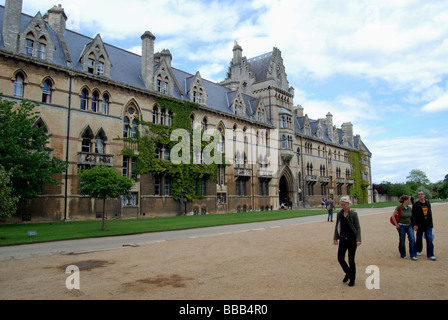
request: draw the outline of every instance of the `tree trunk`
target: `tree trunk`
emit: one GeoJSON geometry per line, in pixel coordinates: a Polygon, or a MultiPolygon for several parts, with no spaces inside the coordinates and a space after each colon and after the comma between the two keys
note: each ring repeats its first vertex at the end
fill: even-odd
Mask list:
{"type": "Polygon", "coordinates": [[[107,218],[106,209],[106,198],[103,198],[103,206],[102,223],[102,230],[105,231],[106,231],[106,222],[107,218]]]}

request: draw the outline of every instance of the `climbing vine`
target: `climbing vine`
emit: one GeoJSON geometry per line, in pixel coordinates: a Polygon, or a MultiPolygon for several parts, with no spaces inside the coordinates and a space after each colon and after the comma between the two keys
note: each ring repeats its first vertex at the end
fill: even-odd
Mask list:
{"type": "Polygon", "coordinates": [[[350,195],[357,198],[360,204],[368,202],[368,188],[369,184],[368,181],[362,179],[362,174],[366,169],[365,165],[362,164],[361,159],[364,155],[362,151],[350,150],[350,160],[352,167],[351,174],[351,178],[354,179],[354,184],[352,188],[350,188],[350,195]]]}
{"type": "MultiPolygon", "coordinates": [[[[141,118],[139,122],[146,130],[146,134],[141,135],[137,134],[137,139],[121,139],[133,143],[137,143],[138,147],[138,154],[135,154],[133,149],[127,148],[122,151],[122,155],[137,158],[136,174],[140,174],[165,175],[171,177],[172,189],[172,196],[176,201],[190,202],[197,198],[203,198],[200,186],[200,179],[207,179],[216,180],[218,164],[214,163],[210,164],[198,163],[194,163],[193,146],[193,131],[191,127],[191,122],[190,115],[199,105],[190,102],[182,101],[170,98],[156,97],[155,99],[159,110],[165,110],[172,114],[172,122],[171,126],[144,121],[141,118]],[[189,145],[187,148],[190,154],[190,163],[180,163],[176,164],[171,161],[164,160],[164,155],[159,151],[158,155],[156,151],[158,147],[162,147],[171,150],[178,144],[181,143],[181,139],[171,141],[171,135],[175,129],[183,129],[189,133],[189,145]]],[[[202,152],[207,145],[214,140],[202,141],[202,131],[200,147],[202,152]]],[[[223,152],[218,154],[224,164],[225,157],[223,152]]]]}

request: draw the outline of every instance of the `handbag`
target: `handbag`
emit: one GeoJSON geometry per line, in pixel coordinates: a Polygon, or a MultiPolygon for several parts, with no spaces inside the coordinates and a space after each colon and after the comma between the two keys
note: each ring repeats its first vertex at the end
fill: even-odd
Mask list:
{"type": "MultiPolygon", "coordinates": [[[[401,205],[400,205],[396,215],[395,214],[395,219],[398,224],[401,215],[402,207],[401,205]]],[[[390,219],[390,223],[395,226],[395,224],[391,215],[390,219]]]]}

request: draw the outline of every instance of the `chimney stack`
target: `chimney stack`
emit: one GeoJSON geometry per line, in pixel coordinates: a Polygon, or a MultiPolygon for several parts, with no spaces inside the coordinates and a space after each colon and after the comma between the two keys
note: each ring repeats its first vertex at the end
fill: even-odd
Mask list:
{"type": "Polygon", "coordinates": [[[13,53],[17,53],[18,45],[18,38],[20,30],[22,5],[22,0],[5,0],[5,4],[3,24],[2,35],[3,40],[5,47],[5,49],[13,53]]]}
{"type": "Polygon", "coordinates": [[[142,46],[141,69],[141,75],[145,85],[147,89],[153,91],[154,89],[153,83],[154,79],[154,43],[155,37],[150,31],[146,31],[141,37],[142,41],[142,46]]]}
{"type": "Polygon", "coordinates": [[[237,41],[235,41],[233,51],[233,65],[238,65],[242,63],[242,51],[243,51],[241,46],[239,45],[237,41]]]}
{"type": "Polygon", "coordinates": [[[60,35],[64,34],[64,33],[66,29],[66,25],[67,17],[60,3],[57,7],[56,4],[53,8],[49,9],[47,13],[48,15],[48,22],[51,27],[60,35]]]}
{"type": "Polygon", "coordinates": [[[353,128],[353,126],[351,122],[347,122],[342,124],[342,130],[344,135],[347,139],[351,146],[354,146],[353,128]]]}

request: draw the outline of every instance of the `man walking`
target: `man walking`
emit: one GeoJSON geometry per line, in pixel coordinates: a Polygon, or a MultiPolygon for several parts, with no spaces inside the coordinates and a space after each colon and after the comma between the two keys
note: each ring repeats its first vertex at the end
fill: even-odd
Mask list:
{"type": "Polygon", "coordinates": [[[427,251],[427,258],[432,260],[436,260],[434,253],[433,237],[434,237],[433,225],[432,212],[430,203],[425,199],[426,195],[422,190],[418,190],[418,201],[416,201],[412,207],[412,215],[411,222],[416,232],[416,247],[417,255],[421,255],[421,253],[423,246],[423,234],[425,234],[427,251]]]}
{"type": "Polygon", "coordinates": [[[327,223],[331,218],[331,222],[333,222],[333,215],[334,203],[332,199],[330,198],[329,198],[326,203],[326,208],[328,212],[327,223]]]}

